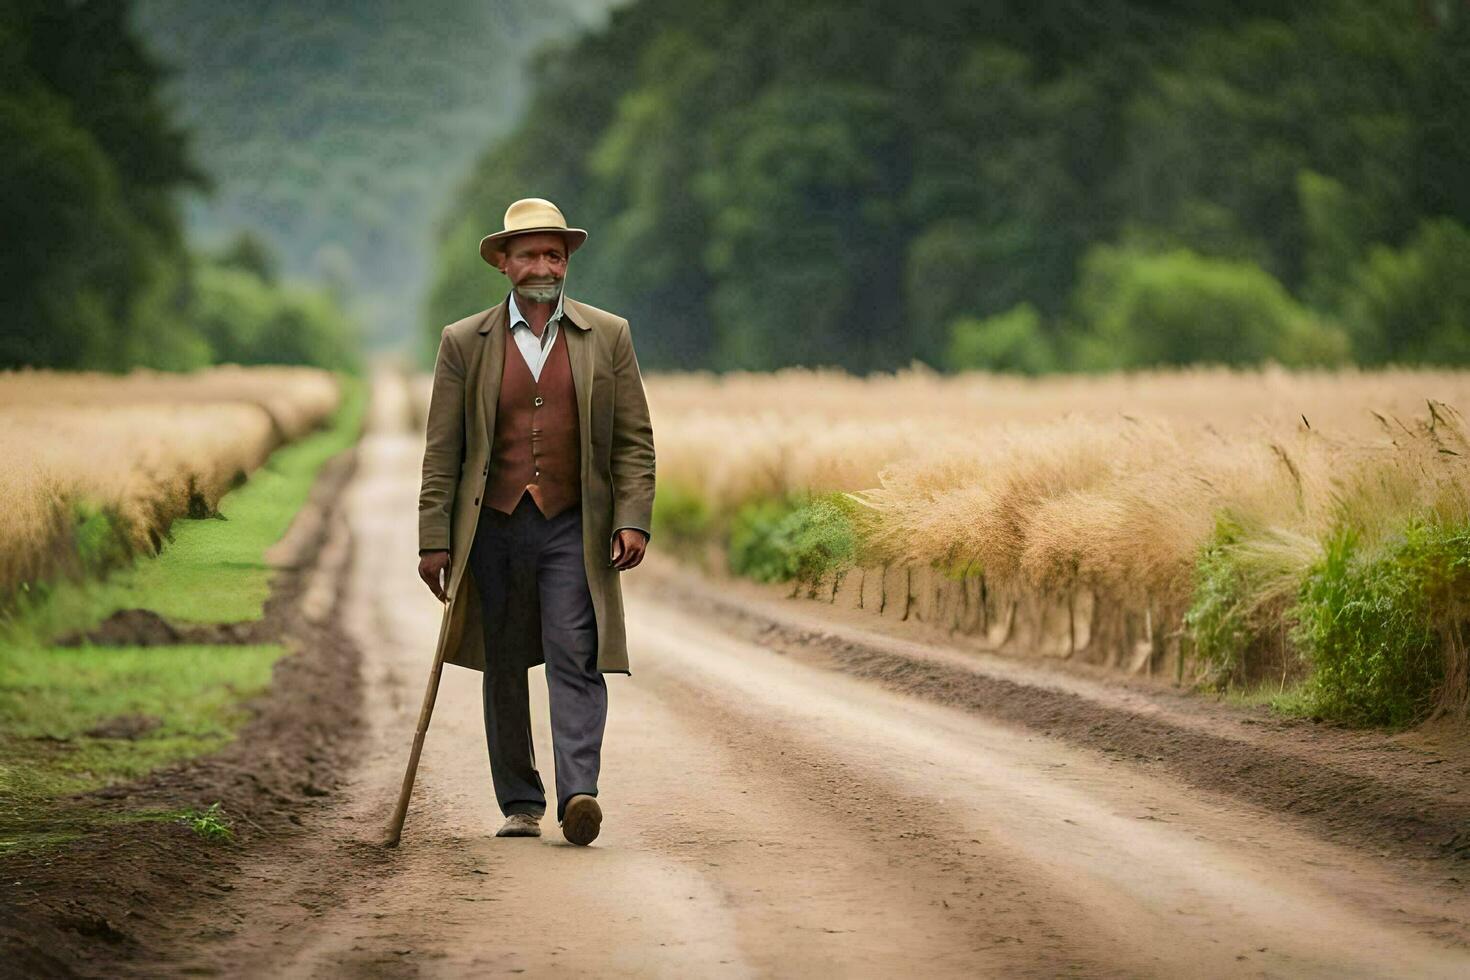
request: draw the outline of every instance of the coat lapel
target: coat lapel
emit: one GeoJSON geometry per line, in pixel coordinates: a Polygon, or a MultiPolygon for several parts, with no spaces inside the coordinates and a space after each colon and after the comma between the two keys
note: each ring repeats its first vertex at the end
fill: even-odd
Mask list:
{"type": "Polygon", "coordinates": [[[590,328],[579,321],[571,310],[572,300],[564,303],[562,324],[570,324],[575,328],[563,331],[569,357],[578,409],[579,422],[580,474],[583,491],[586,491],[589,468],[591,423],[591,387],[595,371],[594,361],[595,345],[590,328]]]}
{"type": "Polygon", "coordinates": [[[506,352],[508,305],[508,298],[492,309],[478,329],[479,334],[486,335],[486,342],[481,358],[474,397],[479,399],[480,416],[484,427],[484,434],[487,445],[493,437],[499,393],[502,377],[506,352]]]}

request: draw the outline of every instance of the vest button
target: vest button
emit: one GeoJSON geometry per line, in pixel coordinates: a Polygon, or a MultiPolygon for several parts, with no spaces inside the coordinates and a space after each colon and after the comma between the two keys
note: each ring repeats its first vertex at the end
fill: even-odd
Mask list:
{"type": "Polygon", "coordinates": [[[542,396],[537,395],[534,399],[534,405],[539,407],[543,404],[543,400],[542,396]]]}

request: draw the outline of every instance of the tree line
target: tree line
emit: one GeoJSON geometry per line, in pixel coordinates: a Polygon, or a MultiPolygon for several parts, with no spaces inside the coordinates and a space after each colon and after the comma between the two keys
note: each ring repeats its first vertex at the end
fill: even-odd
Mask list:
{"type": "Polygon", "coordinates": [[[192,159],[189,138],[159,95],[168,73],[133,33],[124,0],[55,3],[42,0],[2,0],[0,21],[0,219],[7,243],[0,255],[0,300],[6,320],[0,334],[0,368],[41,367],[122,371],[137,367],[183,370],[212,363],[311,363],[330,368],[352,368],[358,357],[356,329],[333,292],[279,281],[272,256],[261,242],[247,236],[207,255],[190,249],[179,212],[184,193],[210,191],[214,182],[192,159]]]}
{"type": "Polygon", "coordinates": [[[1468,5],[1417,0],[1210,3],[1205,0],[818,0],[793,6],[776,0],[711,0],[695,18],[677,0],[637,0],[614,11],[605,29],[542,51],[532,65],[532,96],[518,127],[486,149],[441,220],[437,278],[424,321],[429,352],[442,324],[493,303],[504,283],[478,259],[474,245],[518,196],[548,196],[592,236],[571,264],[568,292],[629,316],[646,367],[739,369],[828,364],[864,372],[909,364],[1024,371],[1101,370],[1188,362],[1317,364],[1470,363],[1470,15],[1468,5]]]}

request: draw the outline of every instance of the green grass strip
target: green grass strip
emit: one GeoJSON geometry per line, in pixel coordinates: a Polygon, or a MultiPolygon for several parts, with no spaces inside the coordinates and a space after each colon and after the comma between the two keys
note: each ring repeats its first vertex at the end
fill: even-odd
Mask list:
{"type": "Polygon", "coordinates": [[[248,646],[91,647],[14,649],[6,651],[0,674],[0,838],[35,826],[38,805],[67,795],[139,777],[160,767],[221,749],[250,716],[241,702],[267,689],[275,662],[287,652],[281,644],[248,646]],[[86,732],[121,716],[143,716],[154,726],[132,738],[90,736],[86,732]]]}
{"type": "Polygon", "coordinates": [[[268,688],[275,663],[288,651],[284,645],[185,645],[158,647],[60,647],[51,641],[62,632],[92,627],[119,609],[143,608],[180,623],[218,623],[260,620],[273,572],[263,556],[281,538],[306,500],[323,464],[360,438],[369,390],[363,378],[338,374],[344,395],[326,427],[278,450],[239,487],[219,500],[220,518],[177,520],[160,555],[139,560],[100,581],[60,583],[10,616],[0,635],[0,854],[60,845],[108,824],[128,820],[189,818],[197,832],[222,835],[209,811],[106,812],[80,808],[64,799],[72,794],[134,779],[161,767],[220,750],[250,717],[243,702],[268,688]],[[126,717],[143,722],[131,732],[120,732],[115,723],[126,717]]]}

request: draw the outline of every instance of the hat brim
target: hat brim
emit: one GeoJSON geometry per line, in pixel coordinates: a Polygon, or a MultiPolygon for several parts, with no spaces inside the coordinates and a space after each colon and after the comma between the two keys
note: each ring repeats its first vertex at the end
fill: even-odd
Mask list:
{"type": "Polygon", "coordinates": [[[482,259],[492,266],[499,267],[499,256],[504,252],[505,242],[516,236],[539,233],[553,233],[563,235],[566,241],[569,257],[587,240],[588,234],[584,229],[553,226],[547,226],[504,231],[485,236],[480,242],[479,249],[482,259]]]}

